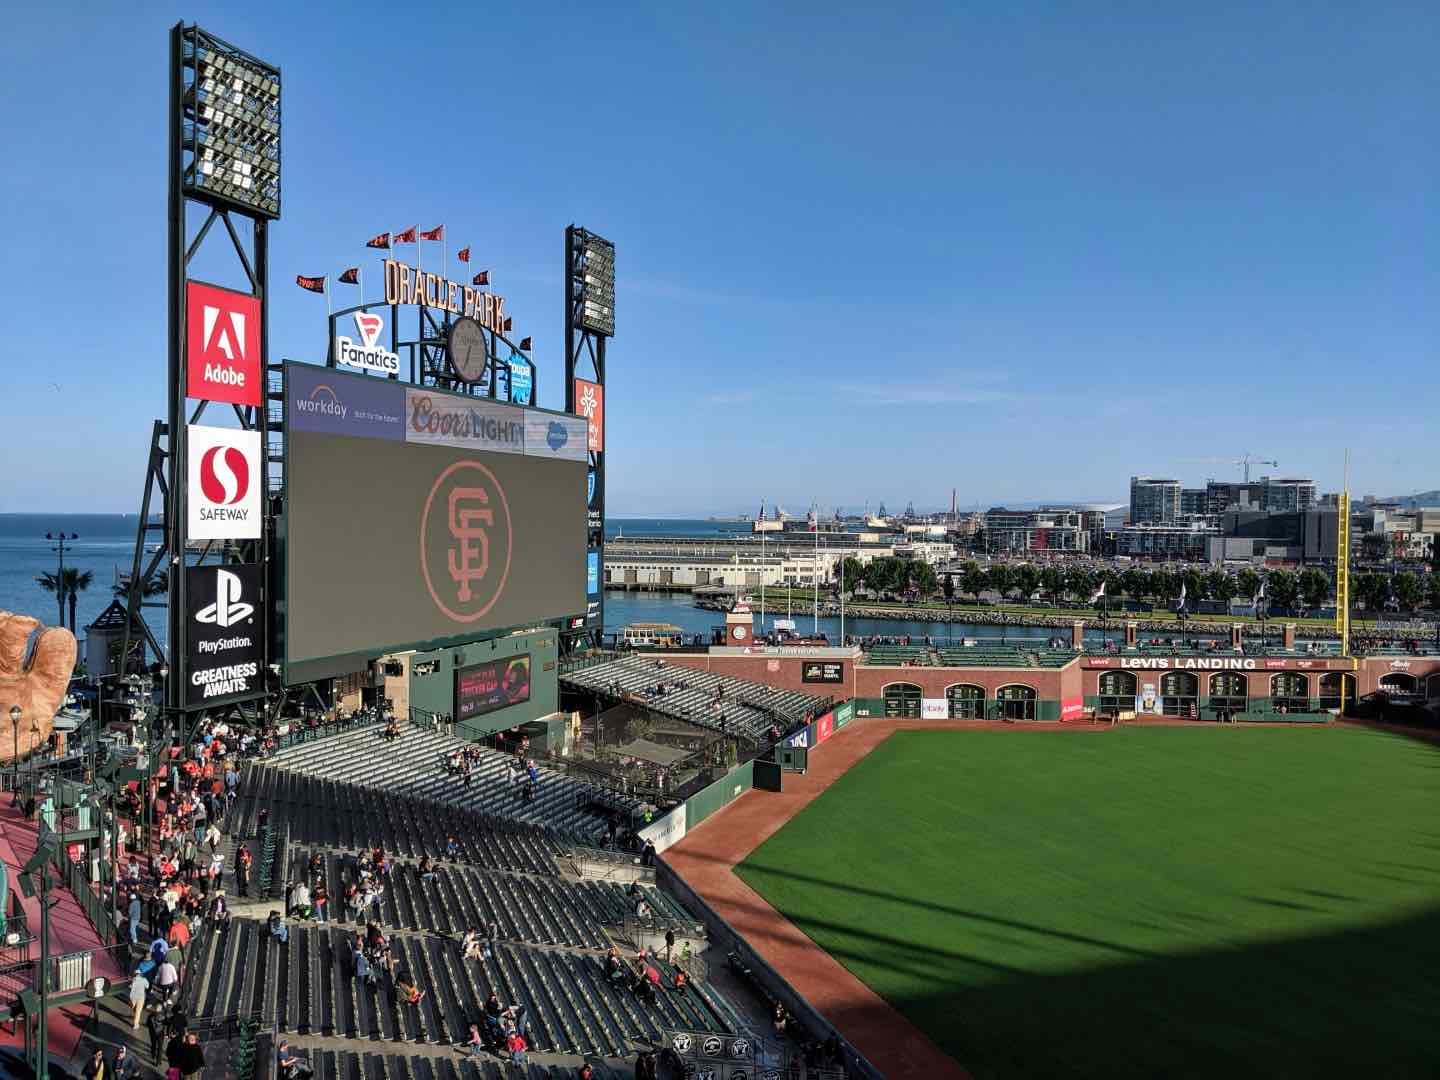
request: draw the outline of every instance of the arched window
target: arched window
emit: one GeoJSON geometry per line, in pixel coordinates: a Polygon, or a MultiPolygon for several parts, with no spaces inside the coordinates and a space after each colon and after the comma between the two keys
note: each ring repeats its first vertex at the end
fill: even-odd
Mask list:
{"type": "Polygon", "coordinates": [[[1130,671],[1108,671],[1101,674],[1098,686],[1098,708],[1102,714],[1113,715],[1120,712],[1133,712],[1135,708],[1135,699],[1137,691],[1137,677],[1130,671]]]}
{"type": "Polygon", "coordinates": [[[1355,675],[1348,673],[1330,672],[1319,676],[1319,697],[1317,703],[1320,710],[1340,710],[1342,690],[1345,708],[1353,707],[1357,695],[1355,675]]]}
{"type": "Polygon", "coordinates": [[[996,698],[1000,705],[1001,717],[1012,720],[1035,720],[1036,700],[1036,691],[1031,687],[1019,683],[1000,687],[996,692],[996,698]]]}
{"type": "Polygon", "coordinates": [[[1197,676],[1190,672],[1166,672],[1160,679],[1160,690],[1163,715],[1191,718],[1197,718],[1199,714],[1199,681],[1197,676]]]}
{"type": "Polygon", "coordinates": [[[1212,675],[1209,680],[1210,707],[1215,711],[1225,710],[1233,712],[1244,712],[1248,706],[1248,681],[1245,675],[1235,672],[1223,672],[1212,675]]]}
{"type": "Polygon", "coordinates": [[[1427,699],[1433,700],[1440,697],[1440,672],[1429,676],[1427,680],[1427,699]]]}
{"type": "Polygon", "coordinates": [[[1309,695],[1309,680],[1307,675],[1297,672],[1287,672],[1274,675],[1271,680],[1272,709],[1276,712],[1294,713],[1299,712],[1308,712],[1310,708],[1309,695]]]}
{"type": "Polygon", "coordinates": [[[1409,697],[1415,695],[1417,688],[1417,681],[1415,677],[1407,673],[1401,672],[1390,672],[1380,678],[1379,683],[1379,689],[1394,697],[1409,697]]]}
{"type": "Polygon", "coordinates": [[[951,719],[983,719],[985,714],[985,691],[983,687],[966,684],[955,684],[946,688],[946,696],[949,708],[948,714],[951,719]]]}
{"type": "Polygon", "coordinates": [[[882,691],[886,717],[911,718],[920,718],[922,691],[918,685],[904,682],[887,684],[882,691]]]}

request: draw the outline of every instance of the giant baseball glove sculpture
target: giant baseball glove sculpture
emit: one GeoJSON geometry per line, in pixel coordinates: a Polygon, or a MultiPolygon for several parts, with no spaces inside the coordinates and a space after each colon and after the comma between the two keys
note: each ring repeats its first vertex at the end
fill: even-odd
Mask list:
{"type": "Polygon", "coordinates": [[[41,629],[42,624],[33,618],[0,610],[0,760],[9,760],[15,756],[18,737],[18,754],[22,757],[35,747],[44,744],[51,734],[55,712],[63,701],[77,658],[77,641],[71,631],[56,627],[41,629]],[[21,709],[18,725],[9,732],[4,731],[5,722],[11,721],[14,705],[21,709]],[[29,648],[31,639],[37,630],[41,631],[35,639],[33,653],[29,648]]]}

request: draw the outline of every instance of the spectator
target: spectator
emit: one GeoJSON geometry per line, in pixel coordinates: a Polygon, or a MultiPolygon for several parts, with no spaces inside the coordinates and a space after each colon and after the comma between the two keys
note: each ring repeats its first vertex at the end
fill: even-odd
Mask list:
{"type": "Polygon", "coordinates": [[[493,1040],[498,1043],[502,1029],[500,1021],[503,1010],[496,994],[492,989],[483,1006],[483,1011],[488,1030],[493,1040]]]}
{"type": "Polygon", "coordinates": [[[665,960],[667,964],[672,963],[672,954],[675,944],[675,937],[673,928],[666,930],[665,939],[665,960]]]}
{"type": "Polygon", "coordinates": [[[459,853],[459,847],[457,839],[454,835],[447,836],[446,847],[446,854],[447,858],[454,859],[458,857],[459,853]]]}
{"type": "Polygon", "coordinates": [[[91,1057],[82,1070],[82,1074],[85,1080],[109,1080],[109,1071],[103,1049],[97,1047],[91,1057]]]}
{"type": "Polygon", "coordinates": [[[686,993],[688,982],[688,978],[685,971],[681,968],[677,968],[675,973],[674,982],[674,989],[676,993],[686,993]]]}
{"type": "Polygon", "coordinates": [[[138,969],[133,976],[130,985],[128,998],[132,1014],[132,1030],[138,1030],[147,1002],[149,986],[149,980],[138,969]]]}
{"type": "Polygon", "coordinates": [[[313,1070],[307,1061],[298,1057],[290,1050],[288,1040],[282,1038],[278,1044],[276,1054],[277,1069],[281,1080],[298,1080],[313,1074],[313,1070]]]}
{"type": "Polygon", "coordinates": [[[129,901],[127,909],[129,937],[131,945],[139,945],[138,941],[142,907],[138,892],[132,891],[129,894],[129,901]]]}
{"type": "Polygon", "coordinates": [[[407,972],[402,972],[395,980],[395,995],[398,1003],[413,1007],[418,1007],[426,992],[418,988],[413,977],[407,972]]]}
{"type": "Polygon", "coordinates": [[[203,1050],[199,1044],[197,1036],[193,1031],[185,1035],[177,1056],[176,1066],[180,1071],[182,1080],[196,1080],[201,1075],[205,1064],[203,1050]]]}
{"type": "Polygon", "coordinates": [[[593,1067],[587,1062],[582,1065],[578,1074],[579,1080],[593,1080],[593,1067]]]}
{"type": "Polygon", "coordinates": [[[357,940],[352,952],[352,963],[355,977],[364,983],[366,989],[374,989],[376,982],[372,965],[365,953],[361,941],[357,940]]]}
{"type": "Polygon", "coordinates": [[[427,882],[434,881],[436,876],[433,863],[427,853],[421,857],[418,867],[419,876],[422,881],[427,882]]]}
{"type": "Polygon", "coordinates": [[[526,1041],[519,1031],[514,1031],[507,1037],[506,1046],[509,1053],[509,1057],[511,1065],[524,1065],[527,1061],[526,1055],[527,1045],[526,1041]]]}
{"type": "Polygon", "coordinates": [[[168,957],[157,966],[155,984],[161,995],[163,1000],[168,1001],[178,987],[179,979],[178,970],[168,957]]]}
{"type": "Polygon", "coordinates": [[[282,945],[288,944],[288,927],[280,913],[272,910],[269,915],[267,923],[270,934],[282,945]]]}
{"type": "Polygon", "coordinates": [[[137,1080],[140,1071],[135,1059],[128,1054],[128,1048],[123,1044],[118,1047],[111,1065],[112,1080],[137,1080]]]}
{"type": "Polygon", "coordinates": [[[312,906],[315,920],[319,923],[323,924],[327,922],[328,908],[328,891],[323,883],[316,886],[313,895],[312,906]]]}
{"type": "Polygon", "coordinates": [[[469,1035],[466,1041],[458,1049],[468,1056],[479,1056],[486,1050],[486,1045],[477,1024],[471,1023],[469,1027],[469,1035]]]}
{"type": "Polygon", "coordinates": [[[783,1038],[788,1022],[788,1018],[785,1009],[779,1001],[775,1002],[772,1014],[772,1025],[777,1038],[783,1038]]]}
{"type": "Polygon", "coordinates": [[[158,1067],[162,1063],[166,1040],[165,1022],[158,1010],[152,1010],[146,1019],[152,1064],[158,1067]]]}

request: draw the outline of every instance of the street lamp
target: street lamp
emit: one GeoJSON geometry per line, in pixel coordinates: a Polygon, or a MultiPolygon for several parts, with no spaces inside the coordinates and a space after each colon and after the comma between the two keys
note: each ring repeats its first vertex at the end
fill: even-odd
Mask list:
{"type": "Polygon", "coordinates": [[[64,571],[64,558],[68,542],[79,538],[78,534],[61,531],[57,533],[47,532],[44,538],[55,543],[51,550],[58,553],[58,571],[56,592],[60,610],[60,622],[63,627],[64,620],[63,613],[65,598],[64,571]]]}
{"type": "Polygon", "coordinates": [[[9,710],[9,714],[12,724],[12,737],[13,741],[12,760],[12,806],[19,803],[18,773],[18,727],[23,715],[23,708],[17,704],[13,704],[9,710]]]}

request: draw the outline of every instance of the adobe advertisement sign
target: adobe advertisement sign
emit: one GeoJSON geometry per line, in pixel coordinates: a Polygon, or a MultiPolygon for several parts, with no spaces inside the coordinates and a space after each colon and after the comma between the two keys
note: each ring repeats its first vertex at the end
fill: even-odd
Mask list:
{"type": "Polygon", "coordinates": [[[455,715],[456,721],[465,721],[530,700],[531,658],[528,653],[521,656],[501,658],[461,669],[456,672],[455,715]]]}
{"type": "Polygon", "coordinates": [[[186,511],[188,538],[201,540],[258,539],[262,533],[262,508],[263,464],[260,432],[189,424],[188,432],[186,511]]]}
{"type": "Polygon", "coordinates": [[[187,706],[203,706],[264,693],[263,664],[263,637],[264,617],[261,599],[261,568],[255,564],[194,566],[186,569],[187,616],[187,679],[185,698],[187,706]]]}
{"type": "Polygon", "coordinates": [[[587,421],[587,449],[591,452],[602,452],[604,448],[604,415],[603,388],[594,382],[577,378],[575,382],[575,393],[576,413],[587,421]]]}
{"type": "Polygon", "coordinates": [[[332,369],[303,365],[286,365],[286,422],[290,431],[308,431],[400,441],[404,436],[405,390],[400,383],[343,374],[332,369]]]}
{"type": "Polygon", "coordinates": [[[193,281],[186,281],[186,364],[188,397],[243,406],[259,406],[263,398],[260,333],[261,319],[261,301],[257,297],[193,281]]]}

